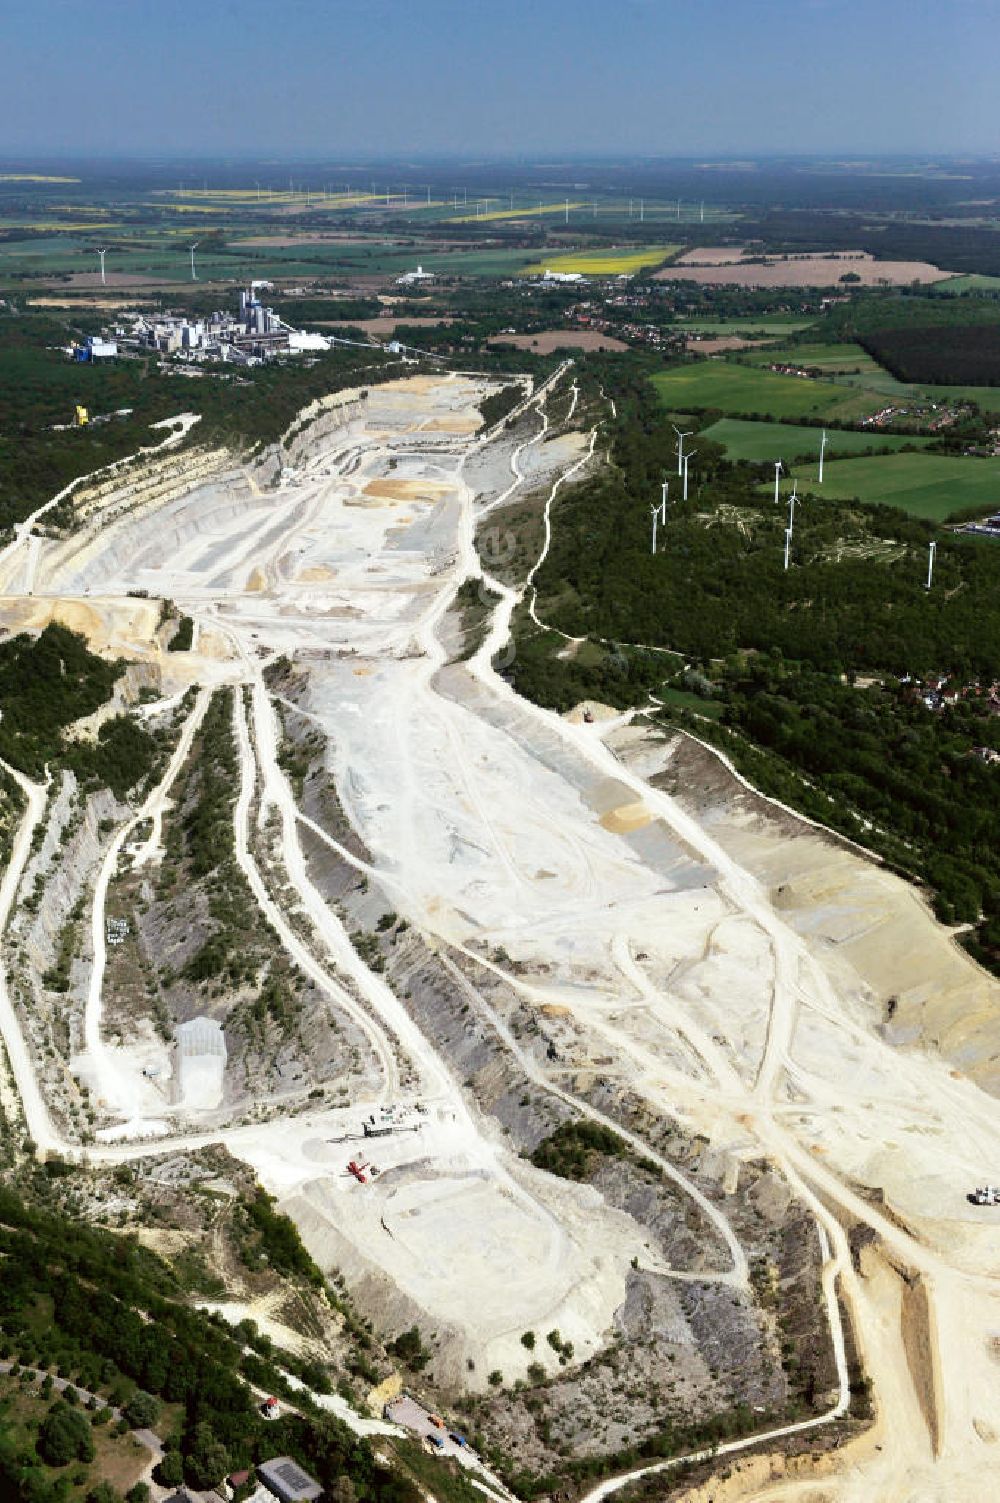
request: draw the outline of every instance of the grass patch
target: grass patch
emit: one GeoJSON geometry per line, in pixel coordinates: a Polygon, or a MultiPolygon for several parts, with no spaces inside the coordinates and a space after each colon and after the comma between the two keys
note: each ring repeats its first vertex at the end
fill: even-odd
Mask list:
{"type": "MultiPolygon", "coordinates": [[[[730,418],[723,418],[701,431],[703,436],[724,446],[729,459],[756,462],[772,461],[780,457],[786,460],[818,458],[822,430],[818,427],[730,418]]],[[[905,447],[924,447],[933,440],[927,438],[832,429],[828,434],[826,457],[828,465],[834,455],[895,452],[905,447]]]]}
{"type": "Polygon", "coordinates": [[[761,350],[746,351],[741,354],[741,359],[755,365],[788,364],[835,374],[847,372],[878,372],[880,367],[870,354],[857,343],[805,343],[798,345],[773,345],[761,350]]]}
{"type": "Polygon", "coordinates": [[[704,360],[685,364],[657,374],[653,380],[663,406],[690,411],[713,409],[734,415],[759,415],[776,419],[809,417],[849,422],[872,413],[880,405],[872,394],[825,381],[791,376],[718,360],[704,360]]]}
{"type": "Polygon", "coordinates": [[[729,335],[749,337],[756,335],[772,335],[785,336],[807,330],[815,325],[816,319],[804,319],[793,314],[768,314],[757,317],[751,316],[738,316],[730,318],[700,317],[679,318],[674,326],[680,332],[699,332],[721,337],[729,335]]]}
{"type": "MultiPolygon", "coordinates": [[[[1000,506],[1000,460],[921,453],[900,453],[829,462],[825,466],[821,496],[895,506],[914,516],[940,521],[957,511],[981,505],[984,511],[1000,506]]],[[[816,465],[797,471],[796,479],[800,489],[818,488],[816,465]]]]}

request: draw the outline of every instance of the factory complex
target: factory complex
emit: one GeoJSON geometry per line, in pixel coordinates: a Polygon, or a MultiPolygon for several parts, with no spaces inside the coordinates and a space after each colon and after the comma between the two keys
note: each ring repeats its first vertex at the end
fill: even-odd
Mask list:
{"type": "Polygon", "coordinates": [[[259,294],[273,284],[255,281],[240,291],[238,312],[215,311],[202,318],[168,313],[136,314],[130,324],[123,324],[100,336],[90,336],[84,344],[71,346],[67,353],[76,360],[85,361],[155,352],[187,362],[220,361],[243,365],[256,365],[276,355],[328,350],[335,341],[329,336],[297,330],[283,320],[276,311],[262,303],[259,294]]]}

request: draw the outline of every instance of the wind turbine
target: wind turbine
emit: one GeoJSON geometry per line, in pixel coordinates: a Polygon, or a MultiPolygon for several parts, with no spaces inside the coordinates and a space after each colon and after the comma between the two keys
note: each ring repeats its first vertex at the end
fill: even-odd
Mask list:
{"type": "Polygon", "coordinates": [[[660,506],[654,505],[650,508],[652,520],[652,542],[651,553],[655,556],[656,550],[657,525],[660,512],[660,506]]]}
{"type": "Polygon", "coordinates": [[[565,223],[568,224],[569,218],[569,200],[570,199],[566,198],[565,203],[565,223]]]}
{"type": "Polygon", "coordinates": [[[640,198],[640,222],[644,222],[644,198],[640,198]]]}
{"type": "Polygon", "coordinates": [[[669,482],[665,478],[662,482],[661,515],[662,521],[665,526],[666,519],[669,482]]]}
{"type": "Polygon", "coordinates": [[[682,499],[686,502],[688,498],[688,470],[689,460],[696,455],[696,451],[690,451],[684,455],[683,466],[683,492],[682,499]]]}
{"type": "Polygon", "coordinates": [[[789,520],[788,531],[790,537],[794,526],[794,516],[795,506],[797,499],[796,483],[793,481],[793,490],[790,497],[789,520]]]}
{"type": "Polygon", "coordinates": [[[705,216],[705,206],[704,201],[701,201],[700,210],[700,221],[703,225],[705,216]]]}
{"type": "Polygon", "coordinates": [[[679,223],[681,216],[681,200],[679,197],[676,202],[676,218],[679,223]]]}
{"type": "Polygon", "coordinates": [[[775,476],[775,486],[774,499],[776,506],[779,502],[780,498],[780,482],[779,478],[783,467],[782,461],[780,459],[774,462],[775,476]]]}
{"type": "Polygon", "coordinates": [[[194,242],[190,247],[190,254],[191,276],[192,280],[198,280],[195,268],[195,251],[200,243],[201,242],[194,242]]]}
{"type": "Polygon", "coordinates": [[[675,425],[671,424],[672,428],[678,438],[678,444],[676,450],[678,458],[678,475],[683,474],[683,442],[685,438],[691,436],[695,430],[690,430],[686,432],[681,432],[675,425]]]}
{"type": "Polygon", "coordinates": [[[826,430],[823,430],[821,440],[818,471],[818,483],[822,485],[823,481],[824,454],[827,441],[827,437],[826,430]]]}
{"type": "Polygon", "coordinates": [[[99,258],[100,265],[101,286],[106,285],[105,268],[105,258],[107,253],[107,249],[97,249],[96,253],[99,258]]]}
{"type": "Polygon", "coordinates": [[[933,573],[937,544],[934,540],[929,543],[929,551],[928,570],[926,588],[930,590],[932,583],[933,573]]]}

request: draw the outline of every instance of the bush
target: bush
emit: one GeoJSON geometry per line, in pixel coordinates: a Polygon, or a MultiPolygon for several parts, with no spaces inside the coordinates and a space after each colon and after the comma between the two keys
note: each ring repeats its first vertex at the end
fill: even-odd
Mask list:
{"type": "Polygon", "coordinates": [[[160,1407],[156,1399],[139,1389],[132,1397],[125,1406],[123,1412],[131,1427],[136,1429],[143,1428],[148,1428],[155,1424],[160,1412],[160,1407]]]}
{"type": "Polygon", "coordinates": [[[48,1412],[40,1427],[37,1449],[41,1459],[51,1466],[63,1466],[72,1460],[91,1461],[95,1453],[89,1425],[83,1414],[59,1400],[48,1412]]]}
{"type": "Polygon", "coordinates": [[[158,1465],[153,1469],[153,1480],[165,1487],[177,1487],[184,1482],[184,1469],[180,1454],[176,1451],[167,1451],[158,1465]]]}

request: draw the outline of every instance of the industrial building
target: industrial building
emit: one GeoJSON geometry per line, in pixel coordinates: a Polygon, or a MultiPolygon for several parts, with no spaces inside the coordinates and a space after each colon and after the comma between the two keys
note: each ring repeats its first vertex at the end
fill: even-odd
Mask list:
{"type": "Polygon", "coordinates": [[[322,1488],[291,1457],[283,1456],[258,1464],[257,1469],[258,1478],[280,1503],[313,1503],[322,1496],[322,1488]]]}
{"type": "Polygon", "coordinates": [[[248,288],[240,290],[238,311],[235,315],[221,309],[203,317],[193,318],[169,314],[139,315],[133,323],[130,337],[123,342],[136,351],[152,350],[164,355],[192,361],[217,360],[241,364],[257,363],[279,353],[294,353],[307,349],[327,349],[330,343],[321,335],[303,335],[284,322],[278,313],[260,300],[259,290],[272,284],[253,281],[248,288]]]}

